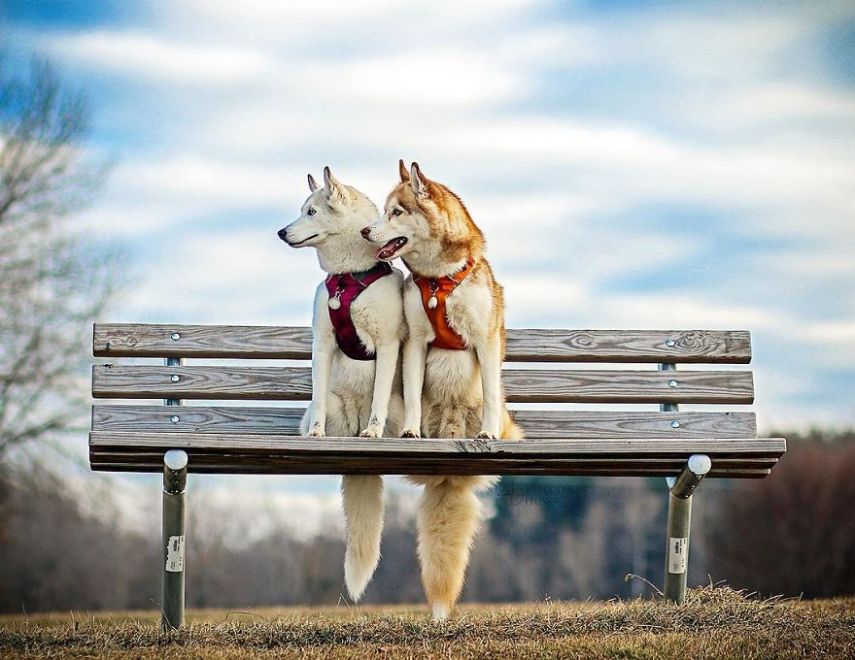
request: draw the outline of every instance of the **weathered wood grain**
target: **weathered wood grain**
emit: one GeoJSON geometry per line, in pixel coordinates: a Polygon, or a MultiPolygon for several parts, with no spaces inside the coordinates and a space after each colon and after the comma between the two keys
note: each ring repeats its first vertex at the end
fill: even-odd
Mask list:
{"type": "MultiPolygon", "coordinates": [[[[469,455],[463,462],[449,461],[448,457],[422,456],[413,458],[406,454],[383,456],[383,467],[397,466],[411,473],[425,474],[438,473],[447,468],[461,470],[468,474],[479,474],[479,470],[492,469],[498,466],[519,470],[527,466],[536,470],[547,469],[553,466],[575,465],[588,469],[659,469],[679,472],[686,465],[683,457],[631,457],[605,458],[590,456],[551,458],[524,457],[516,458],[488,455],[469,455]]],[[[187,451],[197,465],[228,465],[253,466],[259,469],[283,465],[288,470],[327,470],[329,474],[350,473],[352,469],[362,473],[379,473],[377,457],[360,455],[290,454],[285,457],[274,453],[233,453],[198,449],[187,451]]],[[[92,462],[163,465],[163,452],[150,450],[132,450],[93,448],[90,453],[92,462]]],[[[715,458],[716,469],[771,469],[779,460],[775,457],[750,456],[746,457],[715,458]]]]}
{"type": "MultiPolygon", "coordinates": [[[[507,335],[507,360],[533,362],[594,362],[749,363],[751,358],[750,334],[746,331],[679,330],[598,330],[510,329],[507,335]]],[[[171,325],[157,324],[95,324],[93,335],[93,355],[100,357],[185,357],[310,359],[311,354],[311,329],[304,327],[171,325]]]]}
{"type": "MultiPolygon", "coordinates": [[[[521,410],[512,413],[529,438],[568,438],[627,437],[736,438],[756,436],[756,419],[754,413],[712,412],[661,412],[521,410]],[[675,421],[679,424],[676,428],[672,425],[675,421]]],[[[305,408],[262,407],[148,406],[132,405],[95,405],[92,412],[92,431],[126,431],[271,434],[296,435],[305,408]]]]}
{"type": "MultiPolygon", "coordinates": [[[[753,378],[750,371],[695,371],[667,372],[647,371],[559,370],[509,369],[503,372],[503,381],[508,401],[535,403],[698,403],[745,404],[753,403],[753,378]]],[[[303,401],[311,399],[311,370],[303,367],[258,367],[98,365],[93,368],[92,394],[97,398],[157,398],[225,400],[277,400],[303,401]]]]}
{"type": "Polygon", "coordinates": [[[522,427],[528,437],[545,439],[629,437],[642,439],[652,437],[673,437],[703,439],[712,437],[725,438],[757,437],[755,413],[711,412],[661,412],[517,410],[512,413],[514,418],[522,427]],[[674,421],[678,423],[677,427],[673,426],[674,421]]]}
{"type": "Polygon", "coordinates": [[[647,441],[617,439],[599,440],[503,442],[499,441],[330,438],[320,439],[289,436],[168,433],[115,433],[93,432],[90,436],[90,461],[93,469],[123,471],[159,471],[166,448],[182,448],[189,452],[191,471],[216,473],[321,474],[571,474],[595,476],[665,476],[679,473],[691,453],[708,453],[713,459],[713,476],[736,478],[758,478],[767,475],[785,448],[784,441],[773,439],[720,439],[685,441],[662,439],[647,441]]]}
{"type": "MultiPolygon", "coordinates": [[[[473,454],[464,461],[451,461],[432,458],[409,459],[392,457],[379,463],[373,458],[288,456],[287,460],[275,455],[211,454],[190,450],[190,471],[195,473],[298,474],[448,474],[456,475],[497,474],[608,476],[676,476],[685,464],[685,459],[600,459],[580,458],[554,459],[485,459],[473,454]]],[[[92,470],[143,472],[158,472],[162,470],[163,454],[158,452],[93,451],[89,454],[92,470]]],[[[750,458],[746,459],[716,459],[709,477],[758,478],[769,474],[777,459],[750,458]]]]}
{"type": "Polygon", "coordinates": [[[746,364],[751,360],[750,332],[744,331],[675,330],[604,330],[510,329],[507,335],[507,353],[509,361],[547,362],[626,362],[723,363],[746,364]]]}
{"type": "Polygon", "coordinates": [[[147,448],[156,450],[181,449],[205,452],[252,453],[285,457],[302,455],[307,456],[353,459],[359,456],[371,457],[379,461],[385,457],[403,457],[407,460],[434,457],[450,461],[467,460],[472,456],[507,459],[597,457],[602,458],[687,457],[693,453],[703,453],[715,457],[728,458],[753,456],[780,457],[786,449],[785,440],[776,438],[714,438],[701,440],[676,438],[636,439],[623,438],[560,440],[553,439],[513,441],[461,439],[343,438],[312,438],[283,435],[161,433],[109,432],[91,432],[89,449],[97,451],[118,449],[136,451],[147,448]]]}
{"type": "MultiPolygon", "coordinates": [[[[526,470],[518,472],[504,471],[500,476],[515,474],[522,476],[570,476],[603,477],[674,477],[678,475],[668,470],[656,470],[642,471],[626,469],[599,469],[589,470],[581,468],[557,466],[538,471],[526,470]]],[[[190,473],[220,475],[235,474],[278,475],[320,474],[315,470],[302,472],[263,468],[248,468],[241,466],[197,466],[189,469],[190,473]]],[[[761,479],[771,475],[771,470],[767,469],[747,470],[738,469],[734,470],[711,471],[706,478],[751,479],[761,479]]],[[[117,464],[91,465],[92,471],[132,473],[158,473],[162,471],[162,466],[144,466],[117,464]]],[[[354,472],[351,474],[374,474],[374,472],[354,472]]],[[[341,474],[338,472],[330,472],[329,476],[341,474]]]]}
{"type": "Polygon", "coordinates": [[[312,332],[310,327],[187,325],[143,324],[95,324],[93,332],[93,354],[98,357],[207,357],[232,358],[307,359],[311,358],[312,332]]]}
{"type": "Polygon", "coordinates": [[[306,401],[312,398],[311,368],[295,367],[231,367],[187,366],[173,367],[122,365],[97,365],[93,367],[92,394],[97,398],[156,398],[230,400],[267,400],[306,401]]]}
{"type": "Polygon", "coordinates": [[[196,432],[249,433],[259,434],[272,433],[287,435],[299,435],[299,427],[305,408],[263,407],[147,406],[131,405],[94,405],[92,411],[92,431],[196,432]]]}

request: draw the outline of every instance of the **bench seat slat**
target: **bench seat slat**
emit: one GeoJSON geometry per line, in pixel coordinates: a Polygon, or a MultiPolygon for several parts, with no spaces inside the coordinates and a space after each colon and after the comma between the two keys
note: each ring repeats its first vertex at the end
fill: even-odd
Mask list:
{"type": "MultiPolygon", "coordinates": [[[[628,437],[735,438],[756,436],[756,419],[754,413],[712,412],[659,412],[519,410],[513,412],[515,420],[523,427],[528,438],[628,437]]],[[[278,434],[297,435],[304,408],[267,407],[228,407],[184,406],[179,409],[168,406],[114,405],[97,405],[93,407],[92,431],[126,431],[278,434]]]]}
{"type": "MultiPolygon", "coordinates": [[[[753,376],[749,371],[695,371],[663,372],[651,371],[507,369],[502,374],[508,402],[548,403],[685,403],[750,404],[754,399],[753,376]]],[[[175,367],[128,365],[96,365],[93,369],[92,394],[98,398],[158,398],[226,400],[282,400],[303,401],[311,399],[311,369],[306,367],[187,366],[175,367]]]]}
{"type": "MultiPolygon", "coordinates": [[[[619,468],[615,469],[603,468],[590,469],[558,465],[541,469],[523,469],[515,471],[508,469],[493,472],[502,475],[545,476],[623,477],[676,477],[680,471],[664,469],[636,470],[619,468]]],[[[245,466],[191,466],[187,469],[190,473],[219,475],[232,474],[295,475],[315,475],[319,474],[340,475],[340,471],[321,472],[313,468],[286,471],[276,468],[245,466]]],[[[711,470],[706,478],[749,479],[763,479],[771,474],[771,469],[734,469],[732,470],[711,470]]],[[[93,465],[92,469],[96,471],[131,473],[162,473],[162,466],[146,466],[115,464],[93,465]]],[[[352,470],[351,474],[376,474],[376,472],[352,470]]]]}
{"type": "Polygon", "coordinates": [[[615,439],[495,441],[427,439],[411,440],[388,438],[372,440],[353,438],[304,438],[291,436],[167,433],[120,433],[94,432],[90,435],[90,461],[93,469],[140,471],[157,471],[162,468],[162,454],[168,448],[184,449],[189,452],[191,471],[240,472],[263,472],[279,474],[558,474],[648,476],[677,474],[692,453],[707,453],[713,460],[713,476],[758,476],[772,468],[785,449],[784,440],[766,438],[691,440],[660,439],[652,440],[615,439]]]}
{"type": "MultiPolygon", "coordinates": [[[[549,329],[509,329],[507,333],[507,360],[535,362],[717,363],[748,364],[751,358],[750,334],[746,331],[676,330],[571,330],[549,329]]],[[[93,338],[93,353],[99,357],[167,357],[311,359],[311,329],[307,327],[134,324],[95,324],[93,338]]]]}
{"type": "MultiPolygon", "coordinates": [[[[473,469],[492,469],[498,466],[519,469],[528,465],[540,470],[555,465],[574,465],[586,468],[657,469],[679,471],[685,464],[685,459],[664,457],[646,458],[601,458],[588,456],[557,458],[508,458],[492,456],[469,455],[462,464],[454,460],[449,462],[448,457],[420,457],[413,459],[406,455],[383,455],[382,462],[384,466],[405,466],[407,473],[440,473],[447,469],[466,469],[473,473],[473,469]]],[[[329,474],[349,473],[351,469],[367,470],[371,473],[378,473],[377,458],[372,456],[340,456],[301,454],[290,454],[286,457],[273,453],[228,453],[189,449],[194,464],[212,466],[236,465],[253,466],[257,468],[283,466],[286,470],[323,468],[329,474]]],[[[130,451],[119,448],[113,449],[93,448],[89,457],[94,464],[106,464],[149,465],[162,469],[163,452],[149,450],[143,451],[130,451]]],[[[720,470],[743,469],[771,469],[779,460],[775,457],[749,457],[716,458],[716,468],[720,470]]]]}
{"type": "MultiPolygon", "coordinates": [[[[613,459],[603,460],[572,458],[568,459],[509,459],[485,461],[473,455],[465,461],[450,464],[447,460],[427,459],[412,460],[388,458],[380,466],[375,459],[365,459],[317,457],[307,458],[301,456],[291,457],[285,460],[278,456],[207,454],[190,450],[189,470],[196,473],[319,474],[480,474],[487,472],[500,474],[607,476],[675,476],[685,464],[685,460],[649,459],[613,459]]],[[[163,453],[94,452],[90,456],[92,469],[102,471],[162,472],[163,453]]],[[[769,474],[777,459],[717,459],[708,477],[758,478],[769,474]]]]}
{"type": "Polygon", "coordinates": [[[776,438],[714,438],[701,440],[665,438],[639,440],[622,438],[559,440],[531,440],[517,441],[425,438],[417,439],[385,438],[374,439],[356,438],[308,438],[286,435],[150,433],[91,432],[89,448],[98,451],[104,448],[143,449],[179,449],[244,453],[272,453],[281,455],[342,456],[347,459],[358,456],[381,457],[388,455],[403,456],[408,458],[437,457],[466,459],[472,455],[506,458],[593,457],[687,457],[694,453],[706,453],[712,457],[751,456],[779,457],[786,450],[785,440],[776,438]]]}

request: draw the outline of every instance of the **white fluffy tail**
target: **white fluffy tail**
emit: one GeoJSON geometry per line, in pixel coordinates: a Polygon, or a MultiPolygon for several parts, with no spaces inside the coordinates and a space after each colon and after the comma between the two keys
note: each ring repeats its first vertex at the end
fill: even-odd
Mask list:
{"type": "Polygon", "coordinates": [[[439,483],[429,483],[425,485],[418,511],[418,553],[421,565],[423,585],[435,620],[442,621],[450,614],[462,590],[466,568],[468,564],[471,546],[481,520],[481,507],[474,490],[488,481],[483,477],[446,477],[439,483]]]}
{"type": "Polygon", "coordinates": [[[383,482],[380,476],[360,476],[346,475],[342,477],[341,489],[346,531],[346,549],[344,566],[346,587],[353,601],[358,602],[374,573],[380,558],[380,547],[384,518],[383,482]]]}

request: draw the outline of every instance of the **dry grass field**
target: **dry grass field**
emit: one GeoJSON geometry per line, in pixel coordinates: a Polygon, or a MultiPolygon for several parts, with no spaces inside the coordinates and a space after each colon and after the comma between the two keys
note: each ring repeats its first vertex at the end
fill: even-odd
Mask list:
{"type": "Polygon", "coordinates": [[[546,603],[506,606],[464,606],[449,624],[431,625],[424,609],[408,607],[256,610],[250,612],[196,611],[189,614],[187,627],[180,632],[164,634],[158,630],[156,612],[127,613],[18,615],[0,618],[0,658],[56,658],[63,657],[152,658],[207,657],[214,658],[297,657],[320,658],[384,657],[543,658],[566,657],[593,658],[772,658],[855,657],[855,598],[822,601],[758,600],[720,586],[692,590],[684,607],[648,600],[598,603],[546,603]]]}

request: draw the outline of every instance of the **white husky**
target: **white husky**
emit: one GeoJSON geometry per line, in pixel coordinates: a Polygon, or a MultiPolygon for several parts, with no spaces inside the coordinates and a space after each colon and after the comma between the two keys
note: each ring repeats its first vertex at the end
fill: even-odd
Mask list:
{"type": "MultiPolygon", "coordinates": [[[[363,230],[365,238],[381,246],[377,257],[388,261],[400,256],[412,273],[404,288],[404,310],[410,332],[404,346],[403,377],[405,403],[404,437],[485,438],[520,439],[523,435],[505,407],[501,383],[501,367],[505,346],[503,293],[484,254],[484,238],[460,199],[449,188],[424,176],[415,162],[409,171],[399,162],[400,182],[387,197],[383,218],[363,230]]],[[[445,620],[460,595],[472,542],[481,516],[475,491],[491,486],[495,478],[474,476],[427,476],[409,478],[425,486],[418,510],[418,547],[423,583],[435,620],[445,620]]]]}
{"type": "MultiPolygon", "coordinates": [[[[307,436],[364,437],[396,436],[400,433],[403,411],[400,375],[397,366],[400,346],[405,333],[402,305],[402,273],[377,260],[377,249],[360,237],[360,230],[379,216],[376,207],[365,195],[353,188],[342,184],[325,168],[323,189],[309,176],[310,195],[302,206],[300,217],[279,232],[279,237],[293,247],[316,247],[321,268],[329,275],[316,290],[313,315],[312,398],[301,425],[301,432],[307,436]]],[[[378,564],[384,512],[382,478],[378,476],[343,476],[341,486],[346,526],[345,581],[351,597],[356,601],[361,597],[378,564]]]]}

